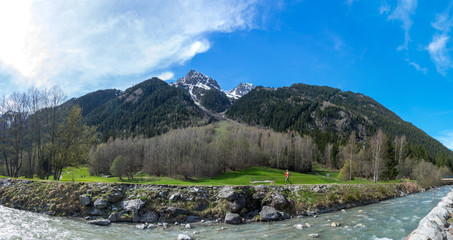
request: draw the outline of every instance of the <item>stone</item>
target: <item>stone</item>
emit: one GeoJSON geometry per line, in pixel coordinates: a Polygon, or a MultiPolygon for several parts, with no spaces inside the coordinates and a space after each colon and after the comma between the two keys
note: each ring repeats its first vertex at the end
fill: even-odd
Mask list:
{"type": "Polygon", "coordinates": [[[295,224],[293,227],[297,229],[301,229],[300,230],[305,228],[305,226],[301,224],[295,224]]]}
{"type": "Polygon", "coordinates": [[[145,204],[142,200],[138,199],[132,199],[134,200],[122,201],[120,204],[121,208],[126,211],[139,210],[145,204]]]}
{"type": "Polygon", "coordinates": [[[263,206],[263,207],[260,213],[260,220],[263,221],[276,221],[280,220],[280,215],[275,208],[268,206],[263,206]]]}
{"type": "Polygon", "coordinates": [[[358,210],[358,214],[363,214],[363,210],[358,210]]]}
{"type": "Polygon", "coordinates": [[[189,215],[189,217],[188,215],[185,222],[188,223],[201,222],[199,221],[203,222],[203,220],[200,220],[202,219],[198,216],[189,215]]]}
{"type": "Polygon", "coordinates": [[[272,201],[269,205],[277,209],[283,209],[287,206],[288,202],[284,196],[280,194],[276,193],[275,193],[273,194],[272,195],[272,201]]]}
{"type": "Polygon", "coordinates": [[[113,192],[108,195],[107,194],[107,199],[108,201],[113,203],[120,202],[125,197],[123,193],[120,191],[116,191],[114,192],[113,192]]]}
{"type": "Polygon", "coordinates": [[[84,195],[80,195],[79,197],[80,203],[81,201],[82,206],[86,206],[90,204],[91,203],[91,199],[90,196],[84,195]]]}
{"type": "Polygon", "coordinates": [[[239,213],[246,205],[246,199],[242,197],[237,199],[232,202],[229,202],[227,205],[231,212],[235,213],[239,213]]]}
{"type": "Polygon", "coordinates": [[[139,222],[144,223],[148,222],[149,223],[153,223],[157,222],[159,218],[159,214],[157,212],[150,210],[141,210],[138,212],[139,222]]]}
{"type": "Polygon", "coordinates": [[[355,228],[360,227],[365,227],[365,225],[361,223],[357,224],[354,226],[355,228]]]}
{"type": "Polygon", "coordinates": [[[312,233],[312,234],[307,235],[312,238],[318,238],[319,236],[320,235],[316,233],[312,233]]]}
{"type": "Polygon", "coordinates": [[[169,201],[181,201],[185,200],[183,195],[181,193],[177,192],[177,193],[172,194],[169,199],[169,201]]]}
{"type": "Polygon", "coordinates": [[[305,226],[308,228],[312,227],[311,226],[311,224],[307,223],[305,223],[305,226]]]}
{"type": "Polygon", "coordinates": [[[238,194],[235,192],[231,186],[227,186],[225,187],[224,187],[219,191],[218,196],[220,198],[225,199],[229,201],[233,201],[237,199],[238,198],[238,194]]]}
{"type": "Polygon", "coordinates": [[[107,207],[108,206],[108,202],[105,200],[100,198],[98,199],[94,202],[94,207],[98,209],[103,209],[107,207]]]}
{"type": "Polygon", "coordinates": [[[193,238],[188,235],[184,234],[179,234],[178,236],[178,240],[192,240],[193,238]]]}
{"type": "Polygon", "coordinates": [[[192,227],[189,223],[187,224],[185,224],[185,228],[187,229],[191,229],[192,227]]]}
{"type": "Polygon", "coordinates": [[[282,220],[290,219],[292,217],[290,215],[284,212],[279,212],[280,215],[282,220]]]}
{"type": "Polygon", "coordinates": [[[111,213],[108,219],[112,222],[117,222],[117,214],[116,213],[112,213],[112,215],[111,213]]]}
{"type": "Polygon", "coordinates": [[[162,227],[166,229],[167,227],[168,229],[168,223],[162,223],[162,227]]]}
{"type": "Polygon", "coordinates": [[[100,219],[96,220],[91,220],[87,222],[90,224],[104,226],[106,226],[110,224],[111,222],[110,220],[106,219],[100,219]]]}
{"type": "Polygon", "coordinates": [[[102,211],[100,209],[93,207],[89,207],[91,208],[88,208],[86,213],[88,214],[86,215],[95,216],[100,216],[102,215],[102,211]]]}
{"type": "Polygon", "coordinates": [[[338,227],[341,225],[337,222],[332,222],[330,226],[333,227],[338,227]]]}
{"type": "Polygon", "coordinates": [[[225,217],[225,218],[224,222],[228,224],[240,224],[242,223],[242,219],[240,215],[236,213],[227,213],[225,217]]]}
{"type": "Polygon", "coordinates": [[[146,229],[147,227],[147,225],[143,224],[139,224],[134,227],[137,229],[146,229]]]}

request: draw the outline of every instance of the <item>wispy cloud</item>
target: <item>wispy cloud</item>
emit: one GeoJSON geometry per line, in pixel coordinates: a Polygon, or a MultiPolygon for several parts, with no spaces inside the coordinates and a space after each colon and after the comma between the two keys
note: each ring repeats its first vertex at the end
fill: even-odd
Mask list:
{"type": "Polygon", "coordinates": [[[433,35],[432,40],[426,48],[435,64],[438,72],[446,77],[446,72],[453,67],[452,60],[450,56],[450,50],[447,46],[451,39],[450,34],[451,29],[453,25],[453,18],[450,14],[451,4],[450,5],[445,12],[436,15],[436,20],[431,24],[433,28],[438,31],[433,35]]]}
{"type": "MultiPolygon", "coordinates": [[[[37,1],[26,0],[22,1],[0,1],[0,30],[2,34],[0,41],[0,76],[6,75],[11,78],[10,87],[14,85],[23,87],[59,85],[70,95],[80,90],[80,86],[108,87],[104,81],[110,78],[120,78],[126,76],[161,72],[170,66],[184,63],[200,53],[208,51],[211,46],[209,34],[215,32],[229,32],[255,28],[256,8],[254,0],[248,1],[235,0],[229,1],[189,0],[121,1],[107,0],[91,1],[85,0],[77,1],[61,0],[37,1]]],[[[117,83],[125,87],[132,83],[117,83]]]]}
{"type": "Polygon", "coordinates": [[[436,66],[438,72],[445,76],[448,69],[452,67],[451,59],[449,55],[449,51],[447,48],[447,43],[450,38],[449,36],[443,34],[441,35],[434,35],[432,40],[426,49],[429,53],[431,58],[434,62],[436,66]]]}
{"type": "MultiPolygon", "coordinates": [[[[397,50],[401,50],[406,49],[407,51],[409,41],[411,40],[409,32],[413,24],[412,20],[411,15],[415,14],[415,10],[417,7],[417,0],[398,0],[398,3],[396,7],[390,14],[388,17],[389,20],[397,20],[401,22],[401,27],[404,31],[405,35],[405,39],[404,43],[397,48],[397,50]]],[[[389,12],[389,7],[385,5],[381,5],[380,10],[381,14],[389,12]]]]}
{"type": "Polygon", "coordinates": [[[423,74],[427,74],[428,70],[427,68],[421,67],[418,63],[414,62],[409,59],[406,59],[406,60],[409,64],[409,65],[413,66],[416,70],[423,73],[423,74]]]}
{"type": "Polygon", "coordinates": [[[443,145],[452,150],[453,150],[453,130],[446,130],[442,132],[441,132],[439,136],[436,137],[443,145]]]}

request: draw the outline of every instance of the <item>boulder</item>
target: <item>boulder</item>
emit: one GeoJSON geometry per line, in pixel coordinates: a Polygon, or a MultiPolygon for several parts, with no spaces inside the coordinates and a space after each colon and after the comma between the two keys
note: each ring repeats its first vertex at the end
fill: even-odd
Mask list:
{"type": "Polygon", "coordinates": [[[81,201],[82,206],[86,206],[90,204],[91,202],[91,197],[87,195],[80,195],[79,197],[80,203],[81,201]]]}
{"type": "Polygon", "coordinates": [[[290,215],[284,212],[279,212],[280,215],[282,220],[290,219],[292,217],[290,215]]]}
{"type": "Polygon", "coordinates": [[[119,191],[115,191],[107,195],[107,199],[108,201],[114,203],[119,202],[126,196],[122,193],[124,192],[119,191]]]}
{"type": "Polygon", "coordinates": [[[123,201],[120,203],[120,207],[124,210],[127,211],[137,210],[141,210],[139,209],[145,204],[142,200],[138,199],[134,199],[134,200],[123,201]]]}
{"type": "Polygon", "coordinates": [[[181,193],[177,192],[177,193],[172,194],[169,199],[171,201],[181,201],[185,200],[183,195],[181,193]]]}
{"type": "Polygon", "coordinates": [[[112,215],[111,213],[108,219],[112,222],[117,222],[117,214],[116,213],[112,213],[112,215]]]}
{"type": "Polygon", "coordinates": [[[224,222],[228,224],[238,224],[242,223],[242,219],[240,215],[235,213],[227,213],[225,217],[225,221],[224,222]]]}
{"type": "Polygon", "coordinates": [[[178,240],[192,240],[193,238],[188,235],[184,234],[179,234],[178,236],[178,240]]]}
{"type": "Polygon", "coordinates": [[[146,229],[147,227],[147,225],[143,224],[139,224],[134,227],[137,229],[146,229]]]}
{"type": "Polygon", "coordinates": [[[340,223],[336,222],[332,222],[330,226],[333,227],[339,227],[340,225],[340,223]]]}
{"type": "Polygon", "coordinates": [[[190,223],[199,222],[201,221],[201,218],[198,216],[189,215],[189,217],[188,215],[185,221],[186,223],[190,223]]]}
{"type": "Polygon", "coordinates": [[[241,209],[243,209],[246,205],[246,199],[244,197],[240,197],[232,202],[229,202],[227,205],[231,212],[235,213],[239,213],[241,209]]]}
{"type": "Polygon", "coordinates": [[[91,220],[87,222],[90,224],[104,226],[106,226],[110,224],[111,222],[110,220],[106,219],[100,219],[96,220],[91,220]]]}
{"type": "Polygon", "coordinates": [[[318,238],[319,236],[320,235],[316,233],[312,233],[312,234],[307,235],[312,238],[318,238]]]}
{"type": "Polygon", "coordinates": [[[185,228],[188,229],[192,229],[192,228],[191,224],[187,223],[186,225],[185,223],[185,228]]]}
{"type": "Polygon", "coordinates": [[[220,198],[225,199],[229,201],[233,201],[237,199],[238,198],[238,194],[235,192],[231,186],[227,186],[225,187],[224,187],[219,191],[218,196],[220,198]]]}
{"type": "Polygon", "coordinates": [[[306,227],[304,225],[300,224],[296,224],[295,223],[294,228],[299,229],[303,229],[306,227]]]}
{"type": "Polygon", "coordinates": [[[100,198],[98,199],[94,202],[94,207],[98,209],[103,209],[107,207],[108,206],[108,202],[105,200],[100,198]]]}
{"type": "Polygon", "coordinates": [[[86,214],[92,216],[100,216],[102,215],[102,211],[99,209],[94,207],[90,207],[88,208],[87,209],[86,214]]]}
{"type": "Polygon", "coordinates": [[[159,214],[157,212],[150,210],[141,210],[138,212],[139,222],[144,223],[153,223],[157,222],[158,218],[159,218],[159,214]]]}
{"type": "Polygon", "coordinates": [[[263,221],[277,221],[281,219],[281,217],[280,215],[275,208],[268,206],[264,206],[261,211],[260,214],[260,220],[263,221]]]}

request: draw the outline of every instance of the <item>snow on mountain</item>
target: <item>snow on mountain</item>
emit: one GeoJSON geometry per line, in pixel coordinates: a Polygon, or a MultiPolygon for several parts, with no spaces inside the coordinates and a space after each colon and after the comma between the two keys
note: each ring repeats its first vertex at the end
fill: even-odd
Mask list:
{"type": "MultiPolygon", "coordinates": [[[[203,96],[209,91],[218,91],[216,96],[222,95],[226,96],[230,100],[230,104],[252,90],[254,88],[253,84],[247,83],[240,83],[237,87],[233,89],[228,91],[222,90],[217,82],[213,79],[205,75],[194,70],[190,70],[185,77],[181,78],[171,85],[175,87],[179,87],[185,89],[190,95],[193,100],[198,106],[202,107],[202,104],[201,104],[203,96]]],[[[212,92],[211,95],[212,98],[212,92]]],[[[219,101],[219,99],[216,100],[219,101]]]]}
{"type": "Polygon", "coordinates": [[[237,87],[225,92],[229,98],[237,100],[235,99],[237,99],[243,96],[249,92],[253,89],[254,89],[254,85],[250,83],[240,83],[237,87]]]}
{"type": "Polygon", "coordinates": [[[206,91],[213,90],[217,90],[222,91],[219,86],[217,82],[213,79],[205,75],[194,70],[190,70],[188,74],[185,77],[181,78],[173,85],[177,87],[181,87],[187,90],[196,104],[199,105],[202,97],[206,91]]]}

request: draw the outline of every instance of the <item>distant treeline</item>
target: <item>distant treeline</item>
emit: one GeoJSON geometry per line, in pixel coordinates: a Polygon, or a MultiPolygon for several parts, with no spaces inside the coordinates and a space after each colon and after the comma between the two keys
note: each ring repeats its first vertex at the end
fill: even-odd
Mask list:
{"type": "Polygon", "coordinates": [[[127,176],[132,177],[131,172],[142,170],[153,175],[189,178],[196,177],[212,177],[226,171],[243,169],[245,167],[255,165],[266,166],[283,169],[287,168],[301,172],[307,172],[311,170],[311,164],[314,160],[313,145],[311,138],[307,136],[302,137],[291,133],[279,133],[269,130],[237,124],[229,124],[221,123],[220,127],[210,125],[203,127],[193,127],[171,131],[163,135],[149,139],[139,138],[134,138],[111,140],[106,143],[101,144],[91,150],[90,155],[89,167],[92,174],[113,174],[119,176],[127,176]]]}
{"type": "Polygon", "coordinates": [[[133,138],[110,140],[91,149],[89,156],[89,165],[90,173],[96,175],[104,174],[132,178],[134,172],[143,171],[151,175],[187,178],[212,177],[227,171],[243,169],[248,166],[258,165],[300,172],[310,172],[313,161],[332,169],[340,169],[340,177],[344,180],[349,180],[357,177],[375,180],[393,180],[403,178],[416,179],[427,186],[439,184],[438,180],[441,175],[449,174],[449,159],[444,154],[437,155],[435,165],[427,160],[429,156],[427,150],[422,146],[408,143],[405,136],[398,137],[391,139],[380,130],[366,142],[358,141],[355,132],[351,133],[347,142],[339,147],[330,143],[326,144],[324,151],[319,151],[318,147],[308,135],[301,136],[295,133],[281,133],[271,130],[234,123],[223,122],[212,125],[174,130],[162,135],[147,139],[139,137],[133,138]]]}

